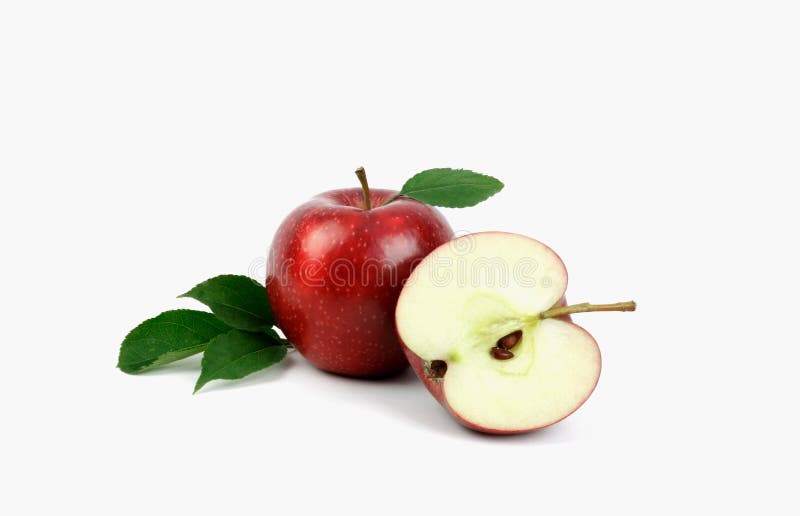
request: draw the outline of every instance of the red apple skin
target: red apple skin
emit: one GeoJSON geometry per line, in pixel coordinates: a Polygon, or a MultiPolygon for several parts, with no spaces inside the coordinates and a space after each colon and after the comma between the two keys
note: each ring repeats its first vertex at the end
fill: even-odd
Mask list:
{"type": "MultiPolygon", "coordinates": [[[[483,433],[499,435],[509,435],[527,433],[555,424],[569,416],[582,406],[591,395],[599,381],[600,369],[594,385],[585,398],[576,406],[574,410],[559,419],[538,427],[516,430],[502,430],[484,427],[476,424],[463,418],[449,406],[444,391],[444,381],[438,381],[428,378],[425,372],[425,361],[403,344],[403,349],[412,368],[422,382],[434,397],[451,415],[458,422],[469,429],[483,433]]],[[[562,297],[553,307],[566,306],[566,298],[562,297]]],[[[572,323],[571,317],[568,315],[557,318],[572,323]]],[[[596,342],[598,360],[602,360],[600,352],[596,342]]],[[[591,337],[589,333],[582,327],[575,325],[584,332],[591,337]]]]}
{"type": "Polygon", "coordinates": [[[278,229],[271,246],[267,269],[267,295],[279,326],[301,355],[318,368],[329,372],[356,377],[383,377],[400,372],[408,366],[395,328],[394,313],[402,286],[414,267],[431,251],[452,238],[453,232],[443,215],[435,208],[404,196],[382,206],[396,191],[371,189],[372,210],[364,210],[364,195],[360,188],[328,191],[313,198],[290,213],[278,229]]]}

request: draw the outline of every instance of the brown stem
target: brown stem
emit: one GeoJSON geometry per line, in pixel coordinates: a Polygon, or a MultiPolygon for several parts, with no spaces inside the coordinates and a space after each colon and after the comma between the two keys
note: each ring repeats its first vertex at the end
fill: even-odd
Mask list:
{"type": "Polygon", "coordinates": [[[603,311],[635,311],[637,304],[633,301],[619,303],[594,305],[589,303],[584,303],[560,307],[552,308],[543,312],[539,316],[540,319],[554,318],[576,313],[603,311]]]}
{"type": "Polygon", "coordinates": [[[364,202],[365,210],[368,211],[372,209],[370,191],[364,167],[359,167],[355,172],[361,184],[363,192],[364,198],[364,202]]]}

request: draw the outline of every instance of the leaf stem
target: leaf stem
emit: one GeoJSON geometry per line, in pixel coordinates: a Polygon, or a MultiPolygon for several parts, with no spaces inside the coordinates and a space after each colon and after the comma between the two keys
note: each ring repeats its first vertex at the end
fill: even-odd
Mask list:
{"type": "Polygon", "coordinates": [[[384,206],[392,202],[397,199],[401,196],[401,193],[397,193],[390,197],[380,205],[383,206],[384,206]]]}
{"type": "Polygon", "coordinates": [[[539,319],[555,318],[576,313],[606,311],[635,311],[637,304],[633,301],[608,304],[601,304],[595,305],[588,303],[584,303],[573,305],[552,308],[539,314],[539,319]]]}
{"type": "Polygon", "coordinates": [[[372,209],[370,191],[364,167],[360,167],[354,171],[361,184],[363,192],[364,198],[364,208],[366,212],[372,209]]]}

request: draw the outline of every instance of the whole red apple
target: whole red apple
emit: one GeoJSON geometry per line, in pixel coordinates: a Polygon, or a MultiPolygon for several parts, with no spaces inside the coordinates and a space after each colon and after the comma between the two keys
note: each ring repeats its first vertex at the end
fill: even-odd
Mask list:
{"type": "Polygon", "coordinates": [[[379,189],[369,190],[364,179],[364,190],[357,188],[334,190],[316,196],[290,213],[278,229],[270,250],[267,275],[267,293],[278,324],[297,350],[311,363],[323,370],[344,375],[362,377],[379,377],[399,372],[408,366],[395,329],[394,314],[399,292],[415,265],[431,251],[452,238],[452,229],[437,208],[406,197],[400,197],[383,204],[397,195],[396,191],[379,189]]]}

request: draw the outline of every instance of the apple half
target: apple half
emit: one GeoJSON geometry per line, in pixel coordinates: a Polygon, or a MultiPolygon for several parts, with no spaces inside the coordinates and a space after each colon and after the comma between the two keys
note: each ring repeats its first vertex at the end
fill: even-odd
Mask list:
{"type": "Polygon", "coordinates": [[[436,399],[463,425],[482,432],[503,434],[528,432],[560,421],[581,406],[597,385],[601,369],[601,355],[596,341],[586,330],[571,322],[568,314],[587,311],[634,310],[633,301],[611,305],[582,305],[565,306],[563,301],[568,279],[565,266],[556,253],[537,240],[511,233],[487,232],[468,235],[441,245],[420,262],[408,279],[400,295],[396,310],[396,326],[406,354],[414,370],[436,399]]]}

